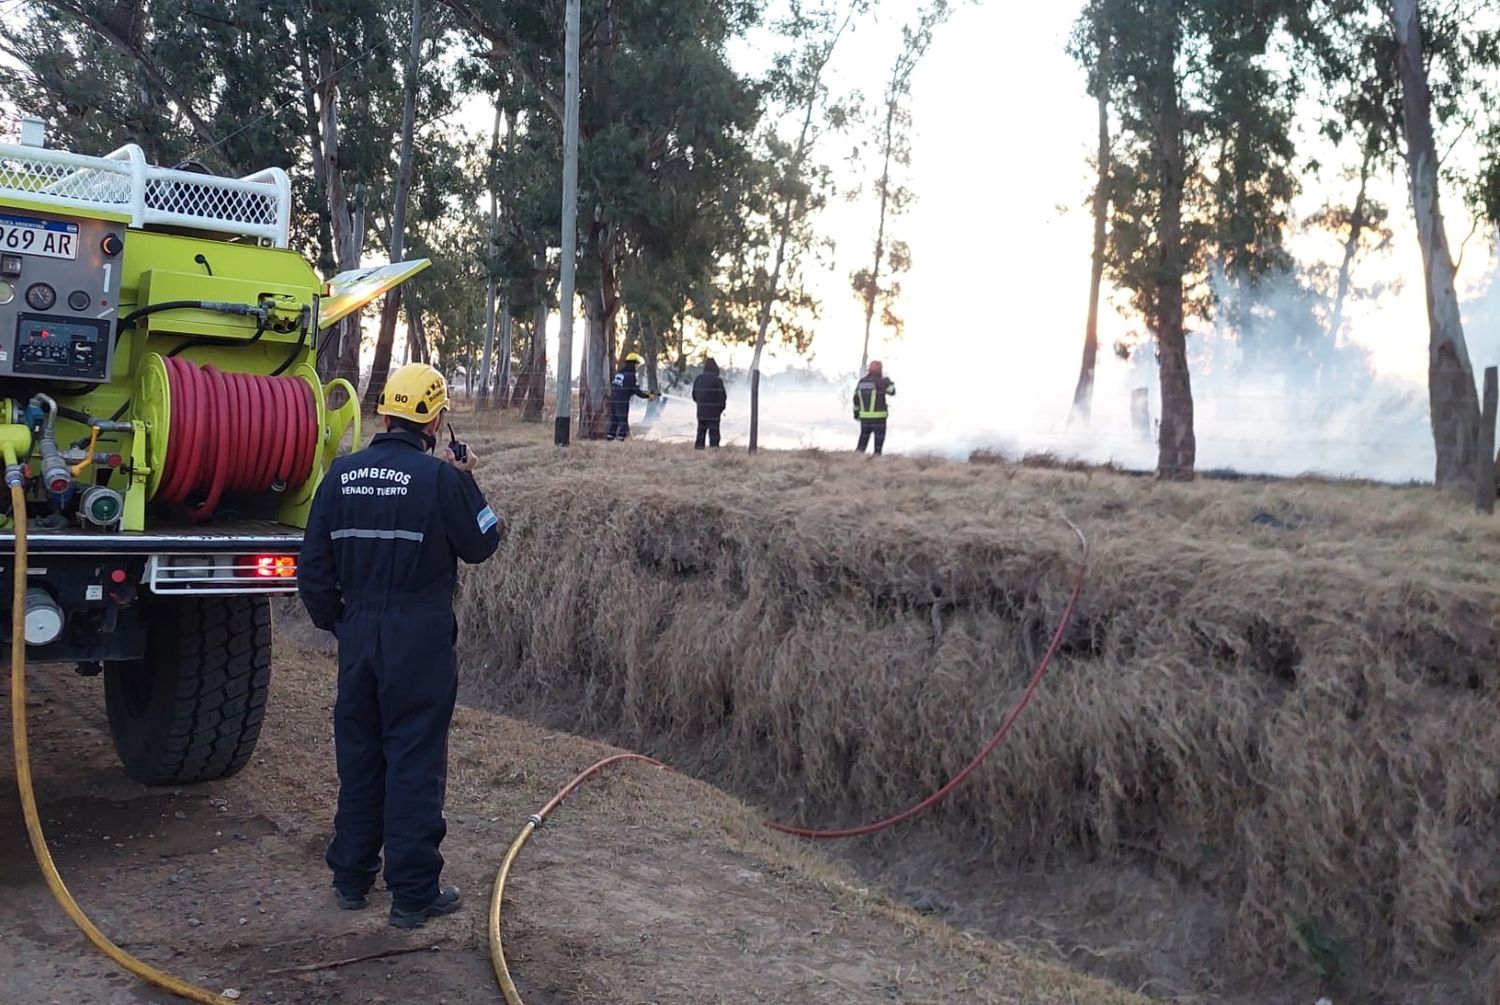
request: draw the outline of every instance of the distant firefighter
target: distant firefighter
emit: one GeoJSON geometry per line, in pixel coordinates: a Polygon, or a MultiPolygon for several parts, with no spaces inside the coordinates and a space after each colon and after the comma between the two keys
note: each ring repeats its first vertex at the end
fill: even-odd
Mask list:
{"type": "Polygon", "coordinates": [[[888,398],[895,396],[896,390],[893,381],[883,375],[882,363],[878,360],[869,362],[867,374],[859,381],[854,392],[854,418],[861,424],[857,450],[863,454],[873,434],[875,455],[882,455],[887,430],[888,410],[888,398]]]}
{"type": "Polygon", "coordinates": [[[707,358],[704,363],[702,373],[695,379],[691,396],[697,407],[697,428],[695,448],[700,450],[705,449],[705,439],[710,447],[718,450],[721,440],[721,419],[726,407],[727,396],[724,383],[720,375],[720,370],[715,360],[707,358]]]}
{"type": "Polygon", "coordinates": [[[640,388],[636,371],[643,359],[639,354],[632,352],[626,356],[618,372],[614,375],[608,403],[609,419],[606,441],[624,441],[630,437],[629,412],[632,398],[637,397],[650,400],[658,397],[640,388]]]}

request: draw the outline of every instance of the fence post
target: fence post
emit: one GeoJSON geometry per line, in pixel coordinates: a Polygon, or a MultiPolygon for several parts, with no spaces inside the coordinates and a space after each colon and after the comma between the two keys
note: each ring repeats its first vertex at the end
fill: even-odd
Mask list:
{"type": "Polygon", "coordinates": [[[1500,383],[1497,379],[1497,366],[1486,367],[1484,375],[1483,409],[1480,428],[1479,456],[1477,460],[1475,490],[1477,511],[1486,514],[1494,514],[1497,493],[1496,442],[1497,403],[1500,403],[1500,383]]]}

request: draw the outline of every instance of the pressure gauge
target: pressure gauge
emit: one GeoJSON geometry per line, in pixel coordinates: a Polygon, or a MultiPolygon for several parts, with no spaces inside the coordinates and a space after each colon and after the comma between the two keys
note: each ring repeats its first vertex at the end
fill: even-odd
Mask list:
{"type": "Polygon", "coordinates": [[[8,304],[14,299],[15,291],[13,285],[8,282],[0,281],[0,305],[8,304]]]}
{"type": "Polygon", "coordinates": [[[33,310],[40,311],[50,310],[56,302],[56,291],[49,285],[45,283],[37,283],[30,286],[26,291],[25,298],[27,303],[33,310]]]}

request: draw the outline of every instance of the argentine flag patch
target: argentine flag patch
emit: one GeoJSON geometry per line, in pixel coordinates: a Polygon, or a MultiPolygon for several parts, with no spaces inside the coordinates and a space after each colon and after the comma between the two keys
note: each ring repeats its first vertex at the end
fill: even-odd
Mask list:
{"type": "Polygon", "coordinates": [[[477,522],[479,530],[482,534],[487,532],[498,524],[498,518],[491,507],[487,506],[477,514],[477,522]]]}

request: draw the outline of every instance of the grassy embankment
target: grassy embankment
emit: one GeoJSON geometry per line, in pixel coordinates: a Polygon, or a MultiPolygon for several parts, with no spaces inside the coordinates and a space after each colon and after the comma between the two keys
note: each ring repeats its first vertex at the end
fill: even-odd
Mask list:
{"type": "Polygon", "coordinates": [[[1022,688],[1064,602],[1079,555],[1063,515],[1082,526],[1095,548],[1086,591],[1058,663],[1006,746],[938,812],[937,825],[987,843],[999,861],[1149,859],[1210,890],[1233,914],[1225,967],[1340,974],[1359,983],[1436,968],[1490,933],[1500,901],[1492,836],[1500,827],[1500,673],[1495,662],[1500,543],[1496,525],[1437,491],[1307,482],[1160,484],[1134,477],[892,458],[878,462],[826,454],[707,455],[643,443],[547,448],[545,429],[508,426],[472,438],[489,457],[481,479],[512,526],[504,558],[469,576],[463,602],[472,641],[470,691],[544,721],[668,756],[704,777],[817,822],[848,821],[895,808],[929,791],[962,765],[1022,688]]]}

